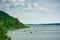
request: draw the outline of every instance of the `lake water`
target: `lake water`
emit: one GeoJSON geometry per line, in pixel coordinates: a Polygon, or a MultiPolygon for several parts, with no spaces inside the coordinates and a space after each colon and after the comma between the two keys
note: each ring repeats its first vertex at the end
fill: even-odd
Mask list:
{"type": "Polygon", "coordinates": [[[12,40],[60,40],[60,25],[28,25],[31,26],[30,28],[26,29],[21,29],[12,31],[8,31],[8,35],[12,37],[12,40]]]}

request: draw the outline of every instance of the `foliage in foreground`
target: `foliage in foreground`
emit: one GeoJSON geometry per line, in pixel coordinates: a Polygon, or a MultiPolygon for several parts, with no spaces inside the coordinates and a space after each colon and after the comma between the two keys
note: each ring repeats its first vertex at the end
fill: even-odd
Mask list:
{"type": "Polygon", "coordinates": [[[6,34],[8,30],[7,29],[4,25],[3,27],[3,22],[0,22],[0,40],[11,40],[11,37],[10,37],[6,34]]]}

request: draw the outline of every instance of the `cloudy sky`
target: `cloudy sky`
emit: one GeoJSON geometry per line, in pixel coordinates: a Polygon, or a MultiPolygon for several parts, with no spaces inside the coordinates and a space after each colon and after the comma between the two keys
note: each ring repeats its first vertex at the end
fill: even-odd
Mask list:
{"type": "Polygon", "coordinates": [[[23,21],[24,25],[25,23],[28,24],[28,23],[31,24],[31,23],[35,24],[39,23],[37,24],[44,23],[60,23],[60,0],[0,0],[0,10],[2,10],[6,12],[12,16],[16,18],[19,18],[22,23],[23,21]]]}

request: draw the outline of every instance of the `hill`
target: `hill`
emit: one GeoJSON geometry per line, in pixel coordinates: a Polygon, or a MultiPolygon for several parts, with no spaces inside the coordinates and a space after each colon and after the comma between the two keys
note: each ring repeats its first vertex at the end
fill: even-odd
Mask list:
{"type": "Polygon", "coordinates": [[[29,27],[20,22],[19,21],[18,19],[13,17],[9,15],[5,12],[4,11],[0,11],[0,22],[3,23],[6,28],[10,30],[23,28],[27,28],[29,27]]]}
{"type": "Polygon", "coordinates": [[[7,30],[12,30],[24,28],[28,28],[29,27],[20,22],[19,21],[18,19],[13,17],[9,15],[5,12],[4,11],[0,11],[0,40],[11,40],[11,38],[12,37],[8,36],[7,32],[9,31],[7,30]]]}

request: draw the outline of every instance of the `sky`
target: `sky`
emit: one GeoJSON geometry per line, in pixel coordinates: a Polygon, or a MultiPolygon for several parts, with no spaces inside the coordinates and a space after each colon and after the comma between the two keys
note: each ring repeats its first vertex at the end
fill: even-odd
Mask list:
{"type": "Polygon", "coordinates": [[[49,23],[60,23],[60,0],[0,0],[0,10],[2,10],[6,12],[10,15],[14,17],[19,19],[22,23],[27,24],[40,24],[44,23],[42,24],[49,23]]]}

